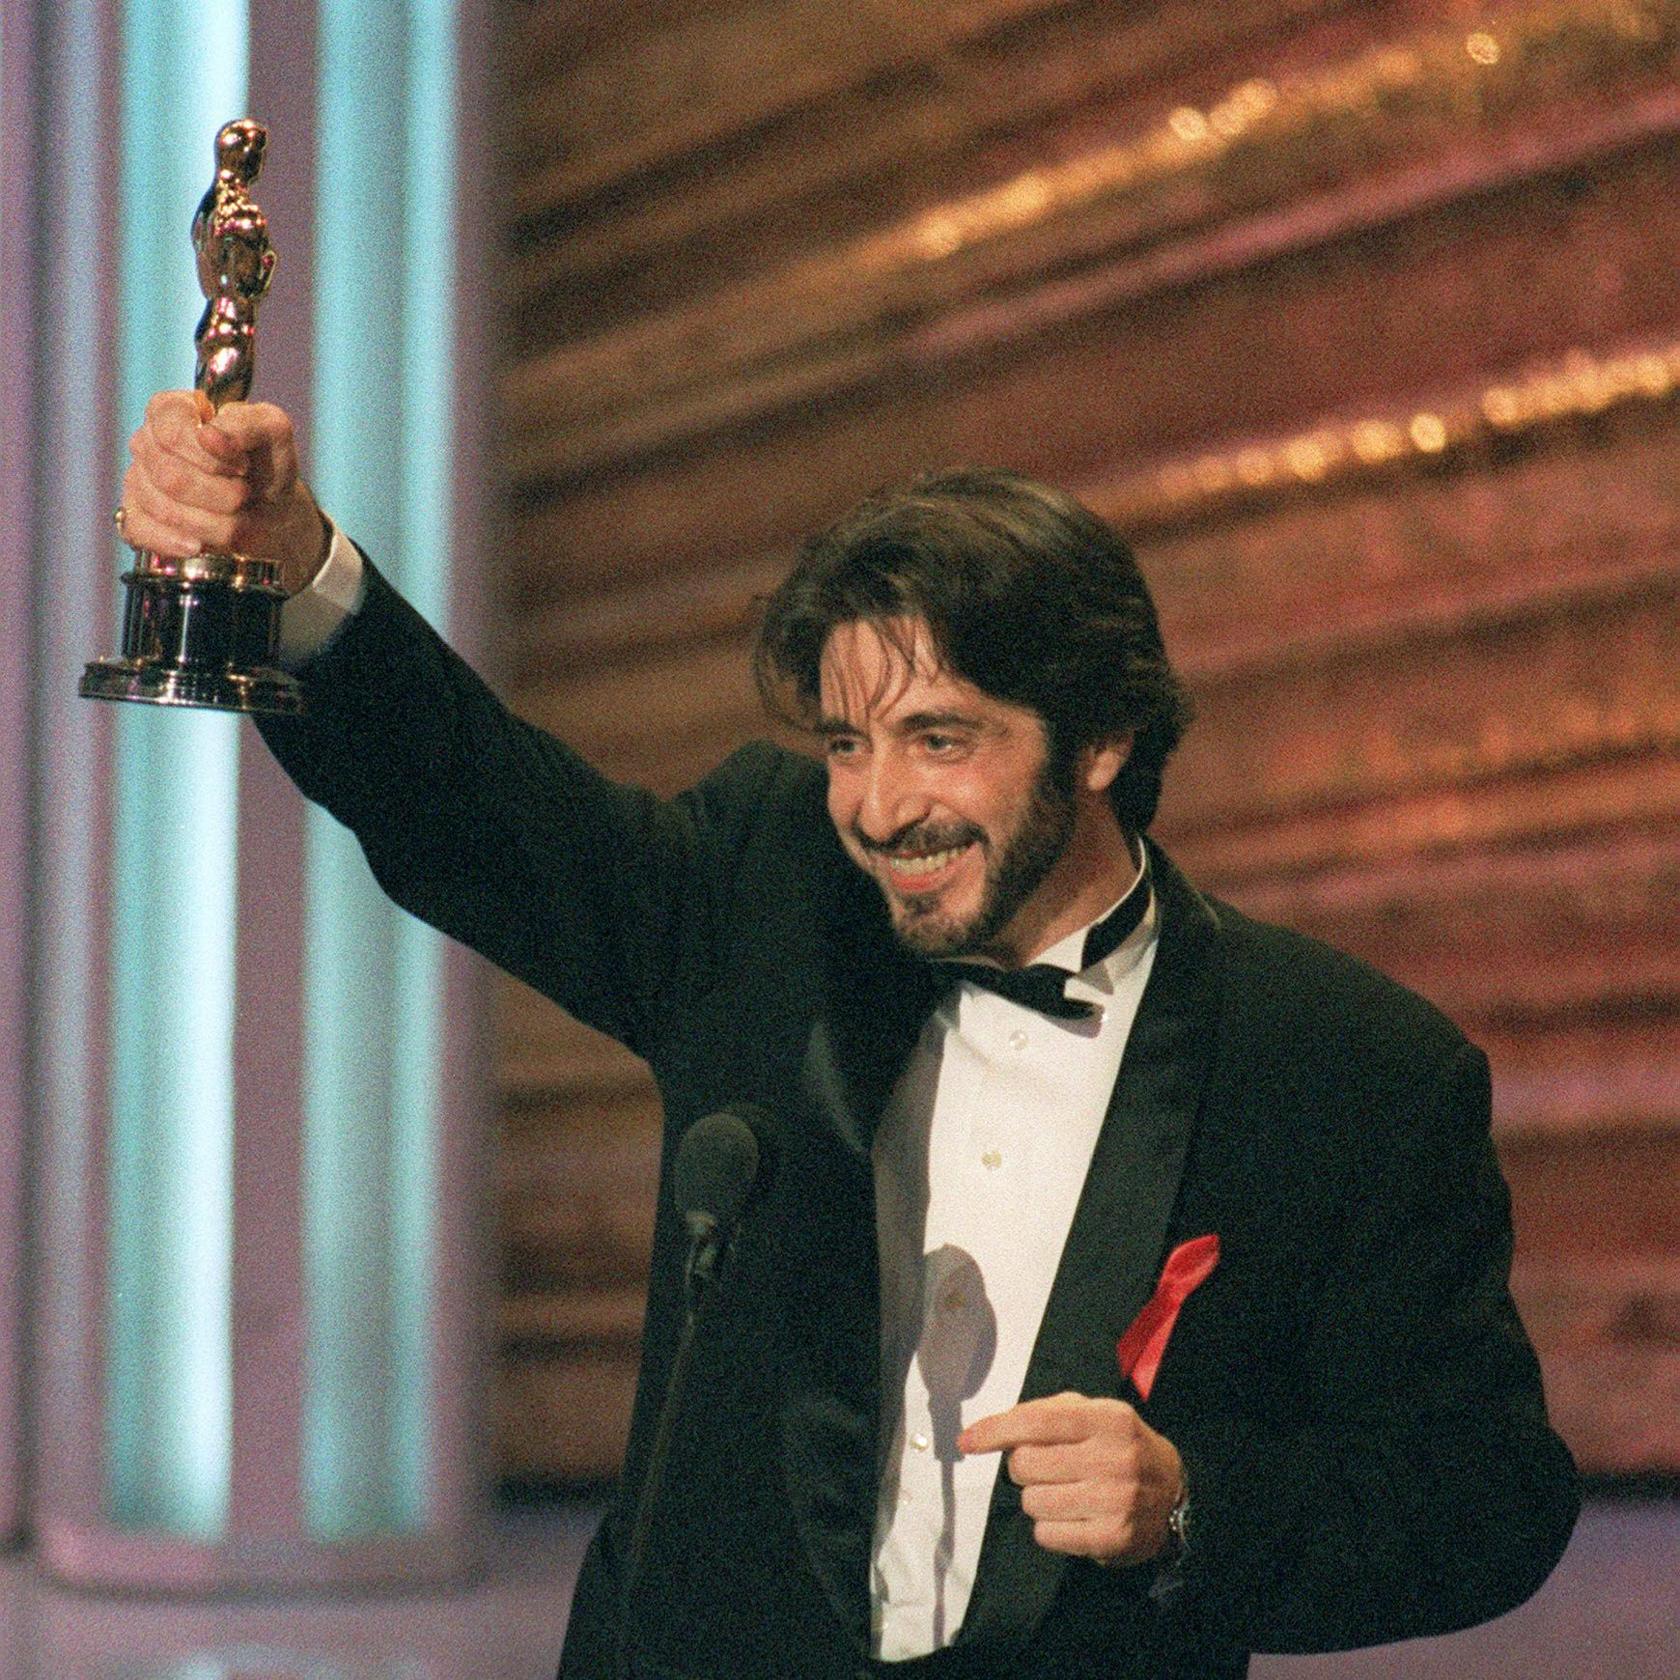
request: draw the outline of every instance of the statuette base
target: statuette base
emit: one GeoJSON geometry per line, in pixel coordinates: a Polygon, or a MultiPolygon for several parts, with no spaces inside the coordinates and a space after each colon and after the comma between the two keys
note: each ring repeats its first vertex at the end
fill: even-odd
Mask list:
{"type": "Polygon", "coordinates": [[[124,576],[126,591],[121,657],[88,663],[78,688],[82,697],[267,715],[299,715],[304,709],[300,684],[273,664],[283,592],[267,580],[267,573],[224,569],[221,576],[202,575],[208,568],[197,566],[193,576],[170,575],[142,564],[124,576]]]}

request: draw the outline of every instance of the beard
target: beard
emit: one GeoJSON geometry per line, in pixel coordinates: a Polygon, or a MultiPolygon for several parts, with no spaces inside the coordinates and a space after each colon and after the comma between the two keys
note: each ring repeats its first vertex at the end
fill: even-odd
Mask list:
{"type": "Polygon", "coordinates": [[[999,837],[971,824],[918,823],[881,843],[872,843],[853,827],[853,837],[865,853],[912,849],[930,852],[978,843],[984,860],[984,874],[978,907],[965,918],[942,908],[939,893],[917,894],[882,888],[897,939],[911,954],[930,959],[987,957],[1013,963],[1017,954],[996,941],[1062,856],[1074,832],[1078,802],[1051,765],[1042,768],[1014,829],[999,837]]]}

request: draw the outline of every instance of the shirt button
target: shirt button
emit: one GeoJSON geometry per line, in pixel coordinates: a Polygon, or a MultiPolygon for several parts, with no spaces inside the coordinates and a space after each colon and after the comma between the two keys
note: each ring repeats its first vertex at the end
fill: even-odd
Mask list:
{"type": "Polygon", "coordinates": [[[1020,1029],[1015,1029],[1010,1034],[1008,1040],[1009,1047],[1018,1052],[1022,1052],[1028,1047],[1029,1041],[1027,1033],[1020,1029]]]}
{"type": "Polygon", "coordinates": [[[925,1433],[917,1432],[911,1438],[910,1444],[915,1451],[922,1452],[927,1451],[930,1445],[930,1439],[925,1433]]]}
{"type": "Polygon", "coordinates": [[[989,1171],[995,1171],[1003,1165],[1003,1157],[1001,1151],[995,1148],[986,1150],[981,1157],[982,1165],[989,1171]]]}

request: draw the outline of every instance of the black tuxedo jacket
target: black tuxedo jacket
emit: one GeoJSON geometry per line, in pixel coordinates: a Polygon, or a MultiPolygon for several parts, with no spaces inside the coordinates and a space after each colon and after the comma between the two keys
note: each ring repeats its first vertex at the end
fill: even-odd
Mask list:
{"type": "MultiPolygon", "coordinates": [[[[948,1676],[1218,1677],[1243,1673],[1250,1650],[1324,1650],[1453,1629],[1501,1612],[1534,1591],[1562,1551],[1577,1508],[1572,1464],[1546,1422],[1536,1364],[1508,1296],[1509,1202],[1490,1146],[1486,1060],[1433,1008],[1358,962],[1203,897],[1154,849],[1161,942],[1034,1350],[1022,1397],[1067,1391],[1134,1398],[1117,1369],[1115,1341],[1146,1301],[1174,1244],[1216,1232],[1220,1264],[1185,1306],[1142,1414],[1182,1452],[1193,1492],[1194,1543],[1177,1569],[1107,1569],[1037,1548],[1012,1482],[1000,1475],[968,1614],[950,1650],[895,1669],[948,1676]]],[[[553,738],[514,719],[370,569],[367,603],[305,673],[309,716],[261,727],[298,785],[351,827],[391,896],[644,1056],[659,1079],[670,1140],[706,1112],[749,1098],[776,1116],[774,1180],[746,1218],[700,1336],[643,1576],[629,1610],[638,1673],[723,1680],[869,1675],[869,1551],[878,1479],[879,1330],[870,1140],[883,1104],[936,997],[934,971],[897,949],[876,889],[846,859],[826,817],[820,768],[765,744],[746,749],[673,802],[606,781],[553,738]]],[[[562,1675],[610,1676],[621,1617],[620,1557],[680,1323],[682,1242],[662,1174],[640,1384],[621,1499],[592,1547],[573,1605],[562,1675]]]]}

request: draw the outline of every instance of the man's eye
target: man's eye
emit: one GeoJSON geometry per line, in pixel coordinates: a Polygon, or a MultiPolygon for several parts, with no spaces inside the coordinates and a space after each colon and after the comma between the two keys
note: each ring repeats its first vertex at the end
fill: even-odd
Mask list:
{"type": "Polygon", "coordinates": [[[922,737],[923,748],[935,756],[948,756],[960,750],[962,743],[961,738],[954,735],[936,732],[929,732],[922,737]]]}
{"type": "Polygon", "coordinates": [[[826,738],[825,749],[827,757],[831,759],[848,759],[856,756],[860,749],[860,744],[854,737],[830,736],[826,738]]]}

